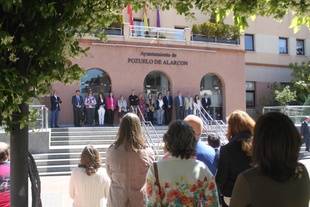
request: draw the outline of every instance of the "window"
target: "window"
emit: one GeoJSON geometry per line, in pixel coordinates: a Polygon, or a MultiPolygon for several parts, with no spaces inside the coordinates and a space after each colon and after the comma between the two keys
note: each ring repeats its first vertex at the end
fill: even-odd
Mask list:
{"type": "Polygon", "coordinates": [[[245,34],[245,50],[248,51],[252,51],[256,50],[254,48],[254,35],[252,34],[245,34]]]}
{"type": "Polygon", "coordinates": [[[249,81],[247,81],[246,84],[246,107],[249,108],[254,108],[255,106],[255,82],[249,81]]]}
{"type": "Polygon", "coordinates": [[[296,54],[299,55],[305,55],[305,53],[304,40],[300,39],[297,39],[296,42],[296,54]]]}
{"type": "Polygon", "coordinates": [[[280,37],[279,38],[279,53],[282,54],[288,54],[288,38],[280,37]]]}

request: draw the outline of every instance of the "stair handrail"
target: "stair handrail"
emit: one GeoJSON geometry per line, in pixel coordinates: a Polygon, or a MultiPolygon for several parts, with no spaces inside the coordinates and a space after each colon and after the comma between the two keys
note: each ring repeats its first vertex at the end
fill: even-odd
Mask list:
{"type": "Polygon", "coordinates": [[[156,160],[158,159],[159,155],[159,151],[160,150],[156,149],[156,145],[153,141],[148,128],[147,125],[148,124],[152,129],[155,133],[156,138],[160,139],[159,138],[159,137],[154,126],[153,125],[150,121],[146,121],[142,112],[139,106],[137,106],[138,112],[142,120],[141,119],[142,127],[143,127],[146,134],[148,138],[147,140],[146,138],[146,140],[148,144],[153,150],[155,154],[156,160]]]}
{"type": "MultiPolygon", "coordinates": [[[[217,120],[213,119],[211,115],[202,107],[198,110],[198,111],[202,119],[204,124],[207,124],[207,125],[205,128],[204,126],[205,130],[208,130],[207,126],[209,126],[211,129],[211,124],[209,124],[211,122],[212,124],[215,123],[216,129],[220,129],[215,131],[220,137],[222,143],[226,143],[227,142],[226,133],[226,128],[223,127],[227,125],[221,120],[217,120]],[[209,119],[206,118],[208,117],[209,119]]],[[[205,132],[208,133],[208,131],[205,132]]]]}

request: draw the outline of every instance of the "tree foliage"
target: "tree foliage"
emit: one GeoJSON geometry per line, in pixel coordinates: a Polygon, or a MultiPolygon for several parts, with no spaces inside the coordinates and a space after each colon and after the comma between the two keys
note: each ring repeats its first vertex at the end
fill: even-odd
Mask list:
{"type": "Polygon", "coordinates": [[[292,71],[292,76],[293,78],[289,86],[285,86],[277,85],[273,88],[275,96],[276,101],[282,105],[285,105],[291,103],[292,103],[300,105],[306,104],[307,100],[310,100],[310,61],[308,62],[304,62],[300,64],[296,63],[288,65],[292,71]]]}
{"type": "Polygon", "coordinates": [[[275,100],[279,103],[281,104],[279,105],[286,105],[296,100],[296,92],[290,90],[290,86],[286,86],[281,90],[275,90],[275,100]]]}
{"type": "Polygon", "coordinates": [[[229,13],[233,14],[234,21],[235,25],[236,25],[243,29],[247,26],[247,19],[260,15],[261,16],[271,16],[277,19],[283,18],[288,12],[294,12],[294,17],[292,21],[292,26],[297,29],[301,25],[306,25],[310,29],[310,1],[306,0],[240,0],[236,1],[228,0],[194,0],[196,1],[188,0],[157,0],[156,3],[167,9],[172,6],[176,8],[179,13],[187,15],[193,15],[193,9],[196,8],[204,12],[211,13],[215,14],[217,21],[222,21],[229,13]]]}
{"type": "MultiPolygon", "coordinates": [[[[20,112],[19,104],[27,103],[30,98],[47,93],[52,83],[56,81],[60,81],[66,83],[79,78],[82,72],[80,66],[71,63],[70,59],[86,51],[86,48],[80,48],[78,39],[86,33],[95,33],[98,35],[103,35],[103,33],[97,32],[109,25],[121,13],[121,9],[125,6],[125,2],[119,1],[83,0],[66,1],[62,0],[54,1],[22,0],[0,0],[0,98],[0,110],[3,121],[8,127],[12,124],[13,116],[13,112],[20,112]]],[[[26,118],[20,121],[25,122],[26,118]]]]}

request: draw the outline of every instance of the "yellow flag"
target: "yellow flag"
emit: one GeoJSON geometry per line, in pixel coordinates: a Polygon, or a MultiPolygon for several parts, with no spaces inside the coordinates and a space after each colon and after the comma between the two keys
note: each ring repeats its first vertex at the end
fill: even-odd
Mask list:
{"type": "Polygon", "coordinates": [[[143,16],[144,26],[146,27],[150,26],[148,24],[147,11],[147,7],[145,4],[144,9],[144,15],[143,16]]]}

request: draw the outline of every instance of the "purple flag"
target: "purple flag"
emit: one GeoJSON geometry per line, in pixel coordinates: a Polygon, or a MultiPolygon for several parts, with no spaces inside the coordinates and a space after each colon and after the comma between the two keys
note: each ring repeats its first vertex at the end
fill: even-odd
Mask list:
{"type": "Polygon", "coordinates": [[[157,8],[157,21],[156,26],[159,27],[160,27],[160,15],[159,8],[157,8]]]}

